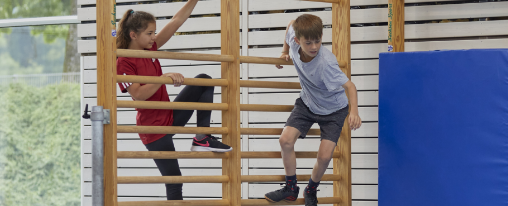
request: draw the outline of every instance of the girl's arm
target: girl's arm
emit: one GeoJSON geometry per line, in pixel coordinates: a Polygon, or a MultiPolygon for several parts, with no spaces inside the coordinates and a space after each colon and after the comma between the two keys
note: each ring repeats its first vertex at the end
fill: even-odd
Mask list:
{"type": "Polygon", "coordinates": [[[169,23],[165,25],[163,29],[156,35],[155,40],[157,44],[158,49],[162,46],[170,39],[183,23],[187,20],[198,1],[199,0],[189,0],[173,17],[169,23]]]}
{"type": "MultiPolygon", "coordinates": [[[[157,90],[163,85],[161,84],[149,84],[141,85],[138,83],[134,83],[128,87],[127,90],[128,92],[135,100],[140,101],[144,101],[154,95],[157,90]]],[[[179,87],[184,81],[184,76],[179,73],[166,73],[160,76],[163,77],[169,77],[173,79],[173,83],[175,87],[179,87]]]]}

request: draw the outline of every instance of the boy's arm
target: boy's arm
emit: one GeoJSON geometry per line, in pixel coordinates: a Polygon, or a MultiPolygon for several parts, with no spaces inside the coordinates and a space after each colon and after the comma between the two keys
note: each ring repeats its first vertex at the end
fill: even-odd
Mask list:
{"type": "Polygon", "coordinates": [[[180,27],[188,18],[195,7],[198,1],[199,0],[189,0],[173,17],[168,24],[166,24],[160,32],[156,35],[155,40],[157,44],[158,49],[166,43],[174,34],[180,27]]]}
{"type": "Polygon", "coordinates": [[[342,86],[347,92],[349,96],[350,109],[349,120],[348,118],[349,125],[352,130],[354,130],[358,129],[361,125],[361,119],[359,116],[358,107],[357,90],[354,84],[350,81],[348,81],[342,86]]]}
{"type": "MultiPolygon", "coordinates": [[[[287,34],[290,27],[294,22],[296,20],[291,20],[293,21],[290,21],[286,29],[286,34],[285,32],[283,47],[280,58],[285,59],[287,61],[289,61],[290,58],[289,53],[289,49],[290,49],[289,45],[286,41],[287,34]]],[[[275,65],[278,69],[282,69],[284,67],[280,65],[275,65]]]]}

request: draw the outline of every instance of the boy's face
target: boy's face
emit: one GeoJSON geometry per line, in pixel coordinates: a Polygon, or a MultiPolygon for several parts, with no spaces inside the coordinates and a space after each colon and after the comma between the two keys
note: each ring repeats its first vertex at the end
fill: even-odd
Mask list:
{"type": "Polygon", "coordinates": [[[147,27],[144,31],[140,32],[137,34],[133,32],[131,32],[131,38],[136,44],[145,49],[150,49],[153,45],[155,41],[155,36],[156,24],[154,23],[149,23],[147,27]]]}
{"type": "Polygon", "coordinates": [[[300,45],[303,53],[307,56],[312,58],[316,56],[318,53],[322,44],[321,39],[322,41],[322,37],[318,39],[310,40],[312,39],[307,39],[303,37],[297,38],[296,36],[295,38],[295,42],[300,45]]]}

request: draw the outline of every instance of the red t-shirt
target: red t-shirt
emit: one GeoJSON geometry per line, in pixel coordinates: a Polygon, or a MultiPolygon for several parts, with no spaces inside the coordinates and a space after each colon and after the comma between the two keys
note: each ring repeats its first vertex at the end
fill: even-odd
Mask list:
{"type": "MultiPolygon", "coordinates": [[[[160,63],[158,59],[142,58],[119,57],[117,60],[117,75],[129,75],[152,76],[162,76],[162,72],[160,63]]],[[[173,123],[173,110],[149,109],[138,109],[137,107],[136,125],[141,126],[171,126],[173,123]]],[[[164,84],[150,97],[144,101],[163,101],[170,102],[166,88],[164,84]]],[[[139,134],[143,144],[148,144],[162,138],[166,134],[139,134]]],[[[118,83],[118,84],[123,94],[127,92],[126,88],[132,84],[130,83],[118,83]]],[[[158,46],[154,43],[150,51],[156,51],[158,46]]],[[[144,83],[139,85],[145,85],[144,83]]]]}

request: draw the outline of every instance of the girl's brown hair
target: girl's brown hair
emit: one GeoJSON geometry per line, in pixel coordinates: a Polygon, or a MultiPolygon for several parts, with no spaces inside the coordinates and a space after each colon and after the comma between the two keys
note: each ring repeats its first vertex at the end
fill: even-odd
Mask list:
{"type": "Polygon", "coordinates": [[[293,26],[295,33],[296,38],[300,39],[300,37],[304,37],[305,39],[312,40],[316,40],[321,38],[323,33],[323,24],[321,19],[317,16],[309,14],[303,14],[298,17],[293,24],[293,26]]]}
{"type": "Polygon", "coordinates": [[[131,40],[130,36],[130,32],[134,31],[136,33],[142,32],[147,28],[149,23],[155,23],[155,17],[151,14],[147,12],[141,11],[133,11],[132,9],[128,9],[124,14],[122,18],[119,23],[119,27],[117,35],[117,48],[122,49],[127,49],[131,40]]]}

